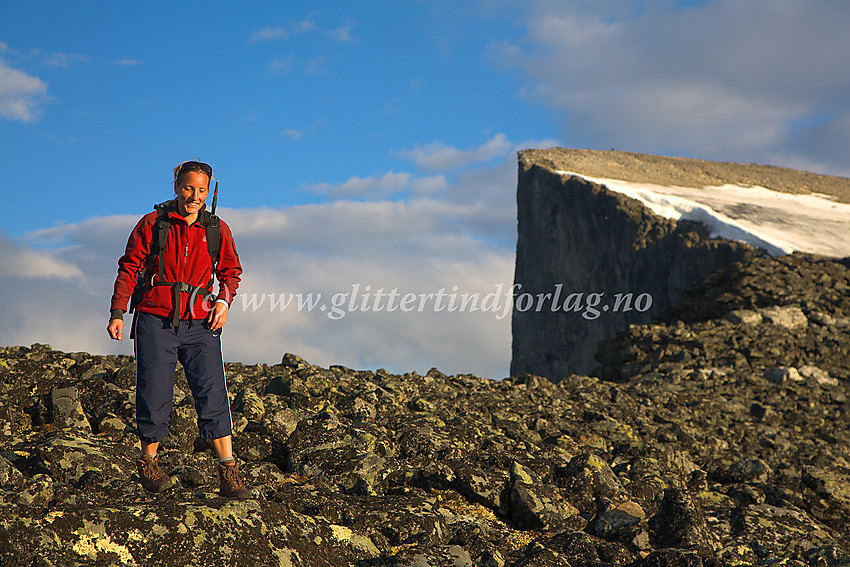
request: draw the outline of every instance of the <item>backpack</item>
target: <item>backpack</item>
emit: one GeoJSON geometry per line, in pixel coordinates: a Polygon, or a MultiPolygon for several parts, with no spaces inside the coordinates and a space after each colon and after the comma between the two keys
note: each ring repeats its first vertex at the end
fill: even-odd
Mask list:
{"type": "Polygon", "coordinates": [[[134,312],[145,294],[155,286],[168,286],[172,288],[174,312],[172,326],[178,326],[180,313],[182,309],[180,292],[192,293],[191,302],[198,295],[205,297],[211,294],[220,250],[220,219],[205,208],[199,212],[198,220],[206,230],[207,248],[212,264],[209,284],[204,287],[196,286],[183,282],[165,282],[163,275],[163,263],[166,246],[172,220],[168,213],[177,210],[176,198],[153,206],[157,214],[149,253],[143,262],[143,266],[138,275],[136,285],[130,300],[129,313],[134,312]],[[155,257],[159,259],[157,272],[153,273],[153,262],[155,257]]]}

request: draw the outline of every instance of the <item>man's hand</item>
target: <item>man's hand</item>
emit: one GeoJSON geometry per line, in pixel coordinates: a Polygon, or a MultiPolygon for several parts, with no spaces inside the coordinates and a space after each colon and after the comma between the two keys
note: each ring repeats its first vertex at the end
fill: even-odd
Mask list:
{"type": "Polygon", "coordinates": [[[217,301],[208,315],[207,320],[209,322],[211,331],[216,331],[222,328],[226,323],[228,312],[228,305],[220,301],[217,301]]]}
{"type": "Polygon", "coordinates": [[[116,318],[111,320],[108,325],[107,331],[111,339],[118,340],[123,340],[123,319],[116,318]]]}

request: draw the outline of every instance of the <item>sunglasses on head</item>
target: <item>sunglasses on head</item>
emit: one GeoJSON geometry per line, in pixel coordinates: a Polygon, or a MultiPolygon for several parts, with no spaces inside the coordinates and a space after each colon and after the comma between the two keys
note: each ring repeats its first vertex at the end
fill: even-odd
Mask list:
{"type": "Polygon", "coordinates": [[[206,174],[208,177],[212,178],[213,171],[211,167],[207,164],[202,162],[196,161],[187,161],[180,165],[177,171],[175,179],[185,172],[191,171],[195,171],[199,170],[206,174]]]}

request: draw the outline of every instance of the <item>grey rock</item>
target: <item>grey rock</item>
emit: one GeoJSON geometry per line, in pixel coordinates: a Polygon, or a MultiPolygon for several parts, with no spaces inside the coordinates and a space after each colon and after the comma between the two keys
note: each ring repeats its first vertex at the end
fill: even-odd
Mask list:
{"type": "Polygon", "coordinates": [[[838,385],[839,381],[829,375],[829,373],[813,365],[804,365],[799,368],[799,373],[802,378],[813,382],[822,387],[833,387],[838,385]]]}
{"type": "Polygon", "coordinates": [[[808,319],[800,308],[791,306],[771,306],[759,310],[759,313],[762,317],[764,322],[768,324],[772,324],[784,327],[790,330],[795,330],[804,329],[808,324],[808,319]]]}
{"type": "Polygon", "coordinates": [[[748,310],[734,310],[724,315],[724,319],[736,325],[749,325],[753,326],[758,325],[763,322],[763,315],[759,312],[748,310]]]}
{"type": "Polygon", "coordinates": [[[767,481],[772,473],[770,466],[762,460],[758,458],[749,458],[733,463],[726,472],[726,477],[729,482],[744,483],[762,483],[767,481]]]}
{"type": "Polygon", "coordinates": [[[80,401],[77,388],[73,387],[59,388],[53,390],[51,396],[53,419],[55,427],[60,428],[66,428],[84,431],[91,432],[91,426],[80,401]]]}
{"type": "Polygon", "coordinates": [[[776,384],[784,384],[788,382],[803,382],[804,378],[800,374],[796,368],[780,366],[766,369],[764,372],[764,377],[769,381],[776,384]]]}
{"type": "Polygon", "coordinates": [[[0,455],[0,488],[4,488],[16,489],[23,485],[25,481],[25,477],[12,462],[2,455],[0,455]]]}
{"type": "Polygon", "coordinates": [[[598,536],[605,539],[616,539],[624,528],[636,526],[646,519],[646,515],[640,505],[632,501],[627,501],[621,503],[611,504],[603,511],[599,514],[593,524],[594,533],[598,536]]]}

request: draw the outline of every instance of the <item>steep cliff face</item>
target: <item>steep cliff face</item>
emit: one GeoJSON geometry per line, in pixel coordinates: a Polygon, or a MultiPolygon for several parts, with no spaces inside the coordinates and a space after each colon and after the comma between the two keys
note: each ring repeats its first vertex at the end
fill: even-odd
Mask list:
{"type": "Polygon", "coordinates": [[[709,238],[703,225],[692,222],[676,222],[656,216],[639,202],[577,176],[558,173],[563,150],[529,150],[520,152],[517,199],[518,215],[518,236],[515,278],[515,304],[512,323],[513,336],[511,375],[534,374],[558,380],[573,373],[584,374],[593,372],[597,364],[594,357],[599,343],[632,324],[647,323],[673,305],[685,288],[712,272],[733,262],[753,257],[758,253],[752,246],[740,242],[709,238]]]}

